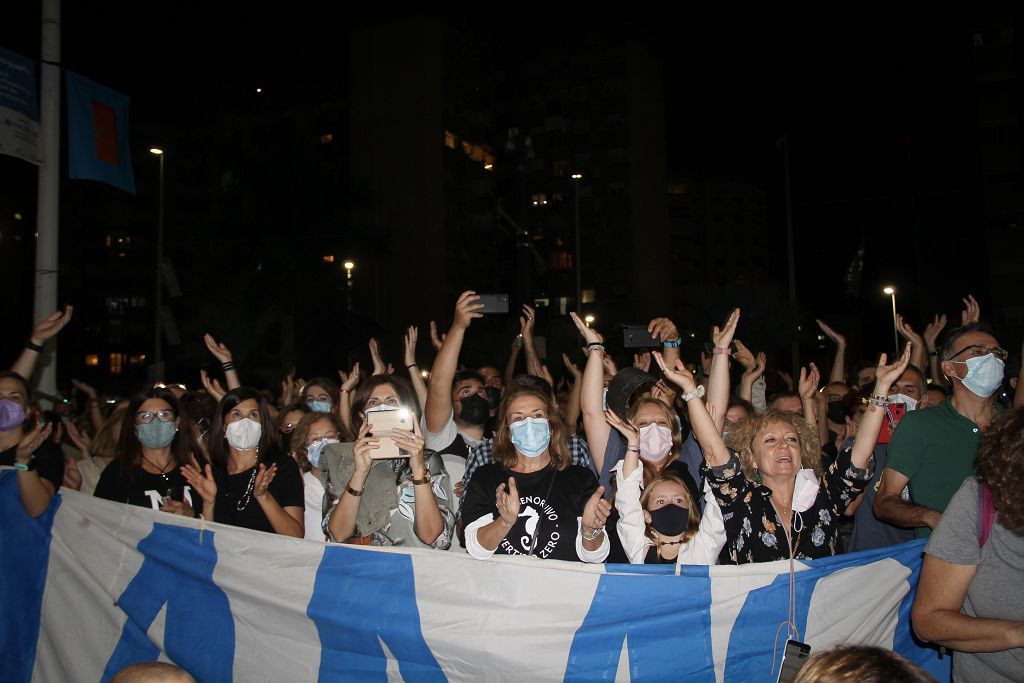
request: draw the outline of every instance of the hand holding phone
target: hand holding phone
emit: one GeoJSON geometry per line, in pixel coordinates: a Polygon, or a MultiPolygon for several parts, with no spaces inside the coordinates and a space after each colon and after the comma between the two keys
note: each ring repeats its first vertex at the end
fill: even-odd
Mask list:
{"type": "Polygon", "coordinates": [[[399,448],[393,439],[392,430],[397,429],[412,431],[415,414],[404,408],[397,408],[386,406],[381,406],[367,409],[366,418],[369,425],[369,430],[373,437],[380,439],[379,448],[371,451],[370,457],[375,460],[404,458],[409,457],[410,453],[399,448]]]}

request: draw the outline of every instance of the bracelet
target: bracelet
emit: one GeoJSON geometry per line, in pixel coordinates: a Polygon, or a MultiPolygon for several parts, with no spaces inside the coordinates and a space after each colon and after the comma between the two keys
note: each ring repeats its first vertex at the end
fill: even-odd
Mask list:
{"type": "Polygon", "coordinates": [[[888,396],[873,394],[873,393],[869,395],[869,399],[873,399],[887,403],[888,403],[888,396]]]}
{"type": "Polygon", "coordinates": [[[413,368],[417,367],[417,364],[415,363],[407,365],[406,364],[406,368],[413,368]]]}
{"type": "Polygon", "coordinates": [[[365,489],[363,490],[357,490],[352,488],[350,484],[347,484],[345,489],[350,495],[358,497],[363,495],[365,489]]]}
{"type": "Polygon", "coordinates": [[[680,346],[682,342],[681,338],[677,338],[676,340],[672,341],[667,341],[663,342],[663,348],[676,348],[680,346]]]}
{"type": "Polygon", "coordinates": [[[420,479],[411,478],[412,483],[415,485],[430,485],[429,473],[425,471],[420,479]]]}
{"type": "Polygon", "coordinates": [[[633,452],[640,453],[640,448],[638,447],[629,446],[627,445],[625,450],[628,452],[633,452]]]}
{"type": "Polygon", "coordinates": [[[705,388],[703,384],[702,385],[698,385],[695,389],[682,395],[682,399],[686,402],[688,402],[695,398],[699,398],[705,396],[705,388]]]}
{"type": "Polygon", "coordinates": [[[235,364],[230,361],[222,364],[222,371],[227,372],[235,370],[236,368],[235,364]]]}
{"type": "Polygon", "coordinates": [[[20,471],[32,471],[36,470],[36,458],[34,454],[24,463],[16,462],[14,466],[15,470],[20,471]]]}
{"type": "Polygon", "coordinates": [[[584,540],[589,541],[593,541],[600,535],[605,532],[604,527],[595,528],[591,531],[582,530],[587,528],[586,525],[582,525],[581,536],[584,540]]]}
{"type": "Polygon", "coordinates": [[[732,351],[727,347],[721,347],[715,346],[713,349],[713,355],[721,355],[732,356],[732,351]]]}
{"type": "Polygon", "coordinates": [[[586,348],[588,349],[598,347],[604,350],[605,346],[603,342],[591,342],[593,343],[588,343],[586,348]]]}
{"type": "Polygon", "coordinates": [[[350,393],[350,391],[349,389],[341,388],[340,391],[340,393],[345,394],[350,393]]]}
{"type": "Polygon", "coordinates": [[[863,404],[868,405],[884,408],[889,405],[889,401],[886,399],[880,399],[873,396],[866,399],[861,399],[863,404]]]}
{"type": "Polygon", "coordinates": [[[37,344],[33,342],[31,338],[27,338],[24,345],[26,348],[34,351],[40,353],[44,351],[44,345],[37,344]]]}

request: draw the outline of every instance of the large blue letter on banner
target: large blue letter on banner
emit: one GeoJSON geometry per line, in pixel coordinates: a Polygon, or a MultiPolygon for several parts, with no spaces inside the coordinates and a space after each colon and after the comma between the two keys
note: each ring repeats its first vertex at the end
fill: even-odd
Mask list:
{"type": "Polygon", "coordinates": [[[436,660],[423,638],[415,592],[412,558],[407,555],[368,551],[327,545],[320,564],[307,614],[315,622],[321,642],[320,681],[386,681],[387,658],[380,643],[385,644],[399,663],[404,680],[429,681],[447,681],[436,660]]]}
{"type": "Polygon", "coordinates": [[[615,680],[624,639],[628,638],[627,646],[630,680],[681,680],[713,683],[715,679],[710,634],[711,583],[707,567],[687,567],[682,576],[638,576],[634,574],[662,574],[675,571],[675,566],[651,567],[620,565],[614,567],[618,573],[601,576],[590,610],[573,638],[564,681],[615,680]]]}
{"type": "Polygon", "coordinates": [[[226,681],[232,678],[235,642],[234,622],[226,595],[211,579],[217,560],[213,532],[155,523],[151,533],[139,542],[138,549],[144,556],[141,568],[118,599],[118,605],[128,616],[119,641],[105,668],[103,682],[131,663],[156,660],[161,649],[147,638],[147,631],[162,607],[167,605],[163,646],[169,657],[201,681],[226,681]]]}

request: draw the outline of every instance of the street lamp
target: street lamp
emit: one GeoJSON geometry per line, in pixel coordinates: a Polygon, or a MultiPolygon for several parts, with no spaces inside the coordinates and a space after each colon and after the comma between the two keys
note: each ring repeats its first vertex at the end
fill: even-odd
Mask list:
{"type": "Polygon", "coordinates": [[[900,347],[898,334],[896,306],[896,291],[894,287],[890,286],[886,286],[883,290],[883,293],[891,297],[892,304],[893,324],[894,330],[895,352],[896,356],[898,356],[900,347]]]}
{"type": "Polygon", "coordinates": [[[584,318],[584,320],[588,327],[595,321],[595,316],[592,314],[587,314],[584,318]]]}
{"type": "Polygon", "coordinates": [[[581,173],[574,173],[570,175],[574,183],[575,232],[575,259],[576,281],[576,304],[577,308],[582,307],[581,264],[580,213],[579,212],[579,185],[583,177],[581,173]]]}
{"type": "Polygon", "coordinates": [[[346,274],[347,300],[347,309],[350,313],[352,309],[352,302],[353,280],[352,275],[355,264],[353,260],[346,260],[343,264],[346,274]]]}
{"type": "Polygon", "coordinates": [[[155,381],[163,382],[162,341],[162,323],[161,319],[162,305],[162,272],[164,229],[164,171],[165,155],[162,149],[154,147],[149,150],[151,154],[156,155],[159,159],[159,180],[156,272],[155,323],[154,357],[155,381]]]}

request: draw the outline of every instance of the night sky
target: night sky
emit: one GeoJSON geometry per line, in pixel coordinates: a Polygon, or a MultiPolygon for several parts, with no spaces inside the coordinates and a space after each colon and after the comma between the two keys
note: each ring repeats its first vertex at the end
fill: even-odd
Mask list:
{"type": "MultiPolygon", "coordinates": [[[[798,8],[685,7],[624,17],[624,5],[594,16],[594,5],[555,10],[551,4],[517,5],[499,15],[479,15],[482,4],[438,5],[443,17],[493,33],[495,49],[505,49],[523,40],[558,39],[588,31],[626,34],[651,46],[663,63],[670,176],[698,175],[750,179],[768,188],[771,277],[784,285],[786,279],[783,162],[776,140],[789,134],[800,303],[815,316],[863,316],[867,335],[891,335],[889,301],[880,291],[883,284],[897,284],[901,308],[918,326],[934,312],[957,313],[960,296],[971,291],[985,303],[988,285],[985,258],[971,260],[971,268],[948,269],[959,261],[948,247],[966,231],[985,239],[971,38],[976,17],[931,1],[840,7],[808,4],[798,8]],[[863,280],[854,300],[845,298],[843,278],[861,239],[867,248],[863,280]]],[[[219,102],[244,101],[258,87],[315,97],[318,88],[347,89],[348,27],[410,10],[398,4],[364,10],[325,5],[312,11],[298,3],[261,11],[240,3],[230,10],[206,4],[153,5],[65,2],[63,18],[63,62],[66,67],[132,96],[132,125],[176,126],[219,102]]],[[[9,8],[0,30],[0,45],[37,58],[39,33],[37,1],[9,8]]],[[[26,166],[21,172],[34,183],[34,170],[26,166]]]]}

